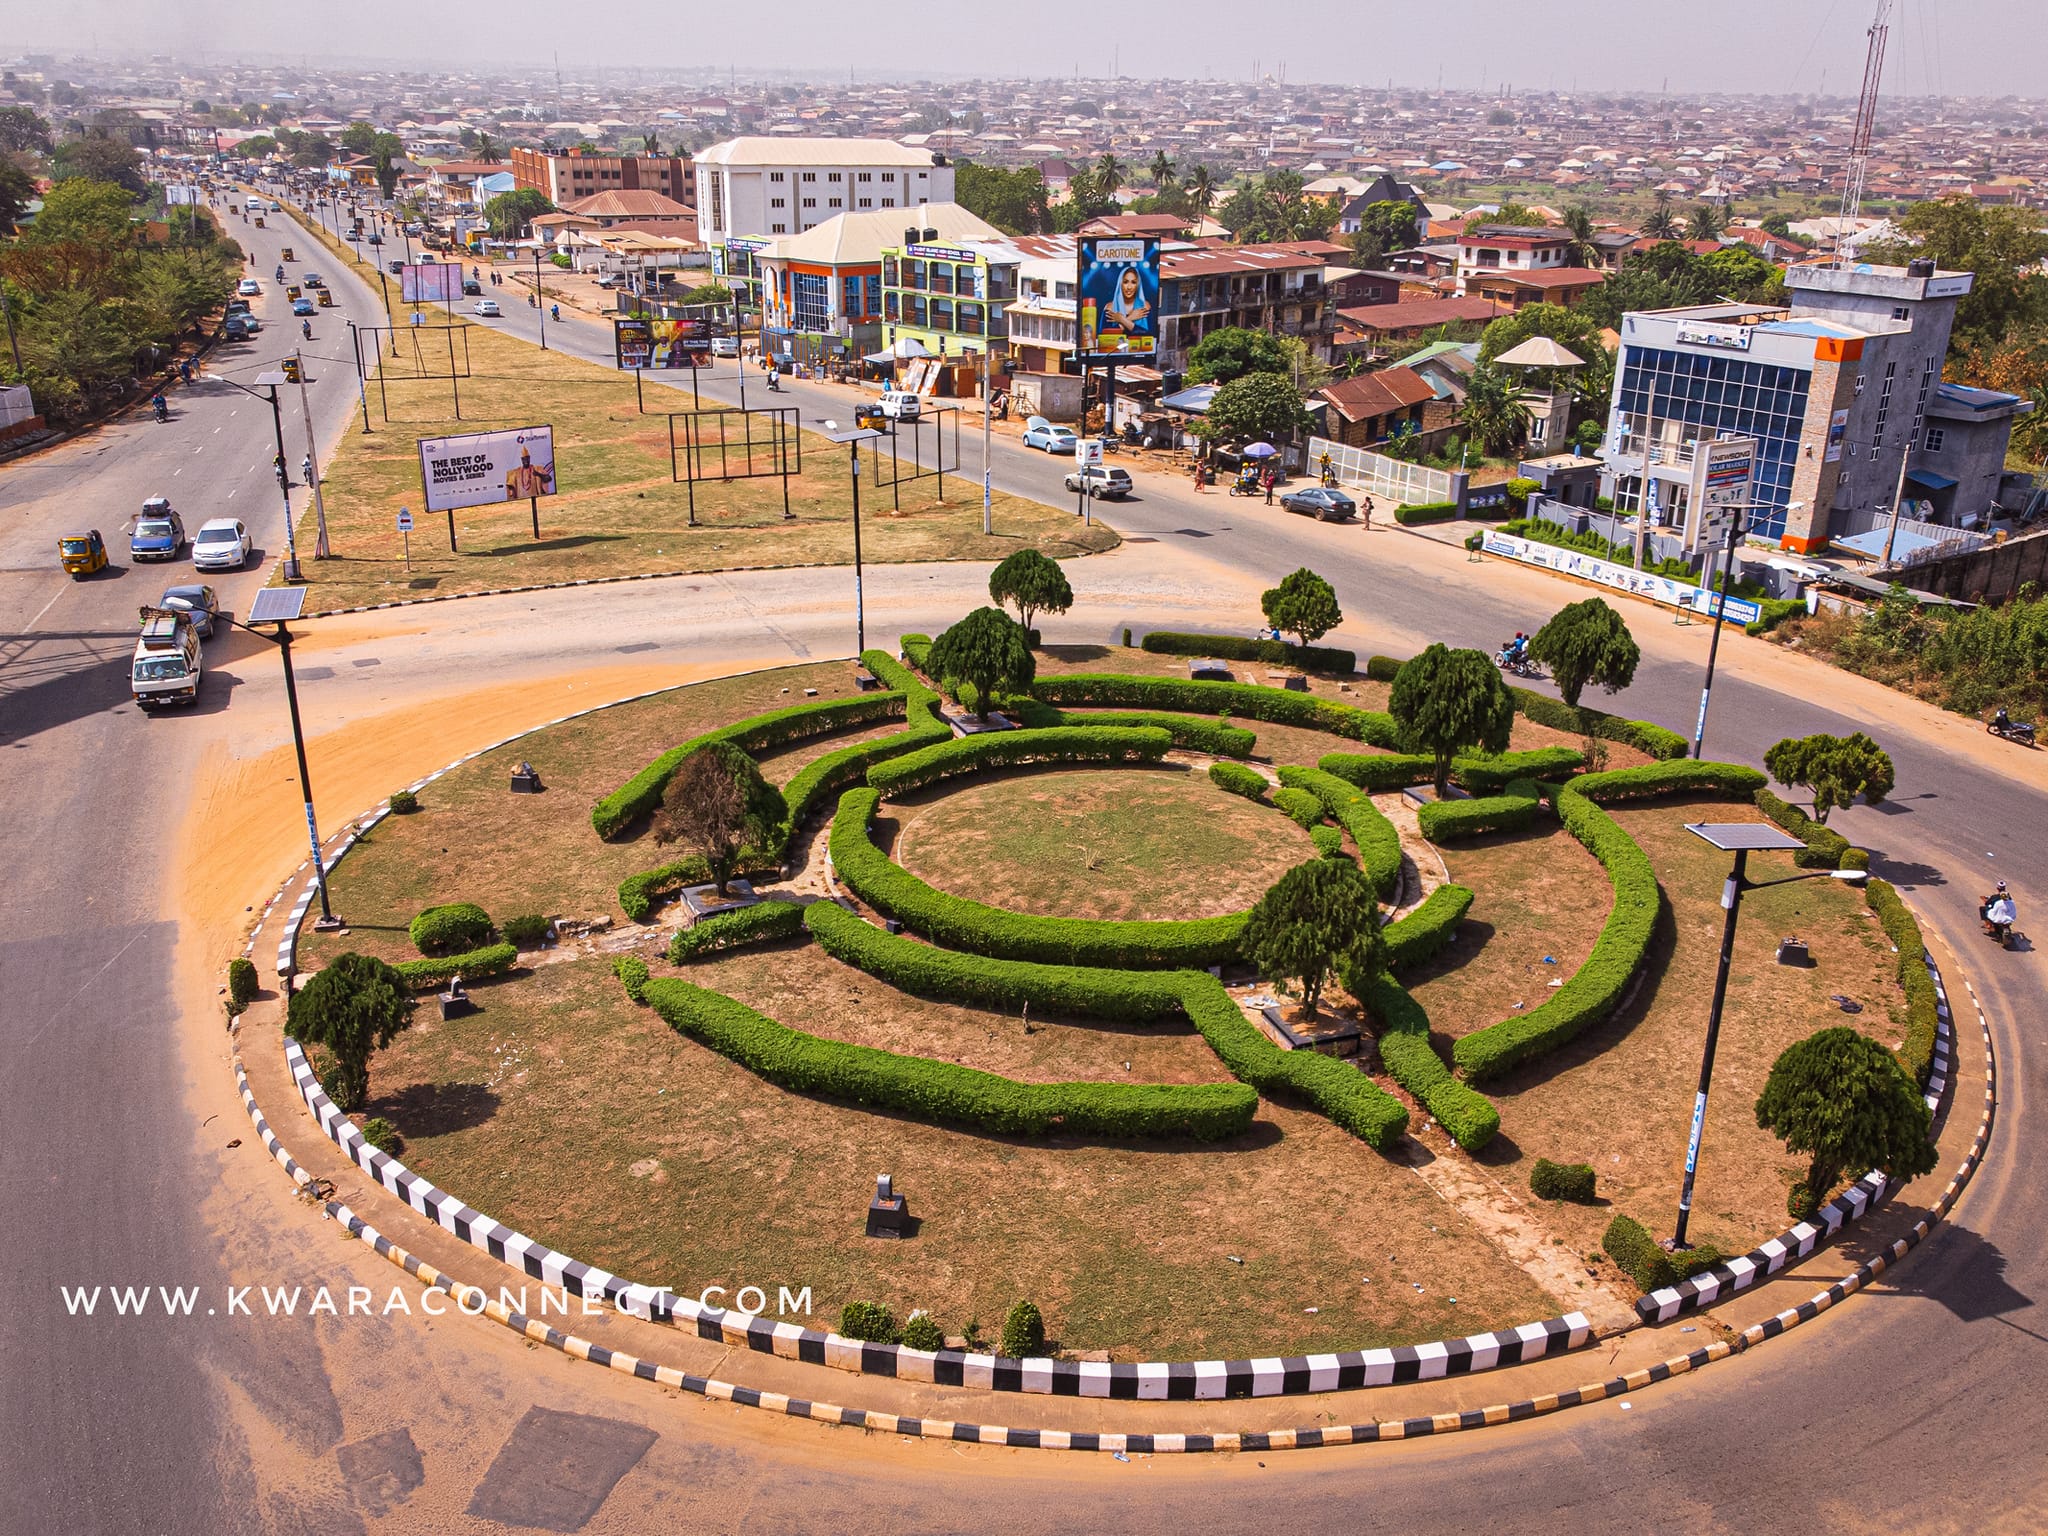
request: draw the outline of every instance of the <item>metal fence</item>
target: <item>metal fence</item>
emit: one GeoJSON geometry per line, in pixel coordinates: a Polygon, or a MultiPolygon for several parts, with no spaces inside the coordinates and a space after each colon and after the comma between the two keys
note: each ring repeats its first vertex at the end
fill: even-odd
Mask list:
{"type": "Polygon", "coordinates": [[[1405,505],[1448,502],[1456,499],[1452,472],[1430,468],[1318,437],[1309,438],[1307,468],[1319,468],[1323,455],[1328,455],[1337,478],[1342,485],[1405,505]]]}

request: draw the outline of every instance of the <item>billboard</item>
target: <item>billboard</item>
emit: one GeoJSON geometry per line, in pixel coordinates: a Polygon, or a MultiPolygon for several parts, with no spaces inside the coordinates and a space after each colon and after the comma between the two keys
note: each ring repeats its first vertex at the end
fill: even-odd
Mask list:
{"type": "Polygon", "coordinates": [[[418,445],[427,510],[439,512],[523,500],[554,494],[557,489],[551,426],[534,426],[420,441],[418,445]]]}
{"type": "Polygon", "coordinates": [[[1080,320],[1078,353],[1084,360],[1103,361],[1128,360],[1150,362],[1157,352],[1159,328],[1159,243],[1156,238],[1094,237],[1078,239],[1077,291],[1080,320]]]}
{"type": "Polygon", "coordinates": [[[195,206],[201,201],[199,187],[190,184],[166,183],[163,188],[165,206],[195,206]]]}
{"type": "Polygon", "coordinates": [[[404,263],[401,268],[401,298],[404,303],[452,303],[461,297],[462,268],[459,263],[404,263]]]}
{"type": "Polygon", "coordinates": [[[645,317],[615,317],[615,364],[621,369],[641,369],[688,368],[694,360],[701,363],[709,348],[714,329],[707,317],[701,316],[684,319],[645,317]]]}
{"type": "Polygon", "coordinates": [[[1513,559],[1631,593],[1674,608],[1711,617],[1718,607],[1729,621],[1747,624],[1761,613],[1756,602],[1730,597],[1723,602],[1713,591],[1584,553],[1487,529],[1483,535],[1481,547],[1485,553],[1513,559]]]}

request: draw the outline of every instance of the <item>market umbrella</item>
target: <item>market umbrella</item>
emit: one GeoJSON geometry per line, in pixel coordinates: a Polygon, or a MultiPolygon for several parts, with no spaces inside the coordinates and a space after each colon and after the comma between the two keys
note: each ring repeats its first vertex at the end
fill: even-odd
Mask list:
{"type": "Polygon", "coordinates": [[[1250,444],[1241,451],[1241,457],[1255,459],[1263,459],[1277,455],[1280,450],[1268,443],[1262,441],[1250,444]]]}

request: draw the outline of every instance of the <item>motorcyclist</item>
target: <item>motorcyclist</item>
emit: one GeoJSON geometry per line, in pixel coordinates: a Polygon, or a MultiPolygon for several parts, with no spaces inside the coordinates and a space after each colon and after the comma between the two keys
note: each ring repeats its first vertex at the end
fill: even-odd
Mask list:
{"type": "Polygon", "coordinates": [[[157,421],[163,421],[167,419],[167,399],[161,391],[156,391],[151,398],[151,406],[157,421]]]}
{"type": "Polygon", "coordinates": [[[528,297],[528,301],[529,307],[537,307],[537,298],[533,293],[529,292],[528,297]]]}
{"type": "Polygon", "coordinates": [[[312,334],[310,319],[304,319],[302,322],[302,332],[304,339],[308,340],[312,339],[312,334]]]}
{"type": "Polygon", "coordinates": [[[559,321],[560,317],[559,304],[551,304],[550,309],[550,320],[559,321]]]}
{"type": "Polygon", "coordinates": [[[274,455],[273,465],[275,475],[281,486],[289,486],[288,470],[282,452],[274,455]]]}
{"type": "Polygon", "coordinates": [[[274,280],[278,282],[283,282],[285,277],[285,272],[284,268],[281,264],[276,267],[274,275],[274,280]]]}
{"type": "Polygon", "coordinates": [[[301,474],[304,481],[308,486],[312,485],[314,480],[314,466],[310,453],[302,458],[301,465],[301,474]]]}
{"type": "Polygon", "coordinates": [[[1985,933],[2005,943],[2016,920],[2016,905],[2005,882],[2000,881],[1992,893],[1986,896],[1980,904],[1980,913],[1985,933]]]}

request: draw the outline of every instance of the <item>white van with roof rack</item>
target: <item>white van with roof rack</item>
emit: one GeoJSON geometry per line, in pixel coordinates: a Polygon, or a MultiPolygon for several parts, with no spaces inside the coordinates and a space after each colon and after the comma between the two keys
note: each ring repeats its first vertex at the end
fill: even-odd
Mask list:
{"type": "Polygon", "coordinates": [[[132,663],[131,684],[135,703],[144,709],[195,702],[202,671],[201,645],[193,624],[183,615],[160,609],[146,616],[132,663]]]}

